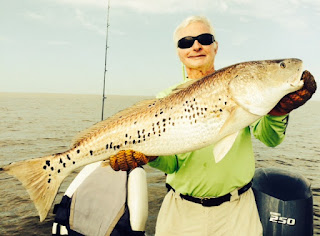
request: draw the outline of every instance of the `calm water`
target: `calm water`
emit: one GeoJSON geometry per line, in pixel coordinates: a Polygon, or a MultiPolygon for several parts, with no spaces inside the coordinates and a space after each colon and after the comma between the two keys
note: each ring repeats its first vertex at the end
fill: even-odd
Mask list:
{"type": "MultiPolygon", "coordinates": [[[[101,96],[89,95],[34,94],[22,94],[0,93],[0,167],[10,162],[37,157],[64,151],[68,148],[71,140],[78,132],[101,120],[101,96]]],[[[268,148],[255,140],[254,143],[257,162],[257,167],[277,167],[299,173],[309,179],[312,185],[314,201],[314,224],[315,234],[320,235],[320,145],[319,137],[320,133],[319,117],[320,113],[320,102],[313,101],[298,110],[291,113],[286,140],[279,146],[275,148],[268,148]]],[[[50,235],[53,216],[51,212],[45,221],[40,223],[35,209],[26,192],[19,182],[10,176],[2,173],[0,177],[0,235],[50,235]]],[[[154,231],[154,226],[158,210],[165,192],[163,173],[147,167],[149,188],[149,206],[150,210],[147,231],[148,235],[152,235],[154,231]]],[[[107,100],[105,107],[106,117],[145,98],[141,97],[110,96],[107,100]]],[[[67,178],[60,189],[56,202],[60,201],[61,197],[75,174],[67,178]]]]}

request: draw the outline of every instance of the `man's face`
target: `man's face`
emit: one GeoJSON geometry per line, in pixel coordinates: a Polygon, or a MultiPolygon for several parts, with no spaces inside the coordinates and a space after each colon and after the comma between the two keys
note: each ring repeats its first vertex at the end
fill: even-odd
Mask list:
{"type": "MultiPolygon", "coordinates": [[[[196,69],[200,70],[204,68],[209,68],[213,66],[215,57],[217,52],[218,46],[217,41],[209,45],[202,45],[196,40],[192,46],[192,47],[184,49],[177,48],[178,55],[181,61],[187,68],[196,69]]],[[[190,24],[186,27],[182,29],[178,32],[178,39],[188,36],[197,36],[206,33],[210,33],[210,28],[201,22],[195,22],[190,24]]]]}

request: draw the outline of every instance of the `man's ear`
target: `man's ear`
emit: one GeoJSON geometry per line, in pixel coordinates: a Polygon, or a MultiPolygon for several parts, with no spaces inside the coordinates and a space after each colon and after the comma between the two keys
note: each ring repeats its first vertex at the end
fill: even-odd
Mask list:
{"type": "Polygon", "coordinates": [[[218,42],[217,41],[213,42],[215,43],[214,47],[214,51],[216,55],[217,54],[218,48],[218,42]]]}

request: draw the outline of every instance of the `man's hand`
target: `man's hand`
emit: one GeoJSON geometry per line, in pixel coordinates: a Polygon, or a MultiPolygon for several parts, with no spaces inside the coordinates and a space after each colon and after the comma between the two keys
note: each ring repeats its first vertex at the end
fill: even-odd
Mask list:
{"type": "Polygon", "coordinates": [[[315,92],[317,88],[317,86],[313,76],[309,71],[304,71],[301,78],[304,82],[304,86],[299,90],[295,92],[288,94],[281,99],[278,103],[269,113],[270,115],[279,116],[287,114],[293,110],[301,106],[307,102],[312,96],[315,92]]]}
{"type": "Polygon", "coordinates": [[[127,171],[146,164],[150,161],[152,161],[158,157],[147,157],[142,153],[131,150],[122,150],[117,153],[117,154],[110,157],[110,166],[116,171],[122,170],[123,171],[127,171]]]}

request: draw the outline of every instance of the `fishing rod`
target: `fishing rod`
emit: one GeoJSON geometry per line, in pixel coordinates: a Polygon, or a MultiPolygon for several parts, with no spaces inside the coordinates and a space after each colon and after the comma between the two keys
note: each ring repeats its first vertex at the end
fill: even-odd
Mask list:
{"type": "Polygon", "coordinates": [[[107,98],[105,94],[106,88],[105,90],[106,82],[107,64],[107,59],[108,45],[108,37],[109,25],[110,27],[109,23],[110,5],[110,0],[108,0],[107,17],[107,22],[106,35],[106,39],[105,56],[105,60],[104,73],[103,88],[102,105],[102,111],[101,120],[105,119],[104,118],[104,105],[105,101],[107,98]]]}

